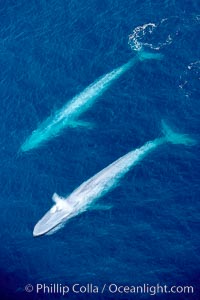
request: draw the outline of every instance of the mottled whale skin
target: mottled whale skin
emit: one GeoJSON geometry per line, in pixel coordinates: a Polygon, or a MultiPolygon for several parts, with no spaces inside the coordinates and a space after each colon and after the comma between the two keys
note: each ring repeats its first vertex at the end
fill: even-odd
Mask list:
{"type": "Polygon", "coordinates": [[[59,135],[64,128],[69,127],[73,127],[86,126],[90,127],[87,122],[79,121],[78,118],[86,111],[92,106],[96,99],[102,95],[102,93],[106,91],[112,83],[132,67],[139,61],[155,59],[157,60],[162,58],[161,54],[139,51],[135,57],[128,62],[121,66],[104,75],[91,84],[79,94],[74,97],[65,105],[59,110],[58,110],[39,125],[39,127],[35,130],[32,133],[24,142],[21,146],[20,151],[25,152],[40,146],[49,140],[59,135]]]}
{"type": "Polygon", "coordinates": [[[33,236],[38,236],[50,233],[59,229],[67,221],[73,217],[89,209],[94,202],[116,186],[120,179],[135,165],[154,149],[163,144],[169,142],[173,144],[179,144],[190,145],[194,144],[194,140],[185,135],[173,132],[163,121],[162,124],[164,136],[148,142],[141,147],[132,151],[121,157],[89,179],[83,183],[66,198],[59,197],[56,193],[53,196],[53,200],[55,204],[34,227],[33,236]]]}

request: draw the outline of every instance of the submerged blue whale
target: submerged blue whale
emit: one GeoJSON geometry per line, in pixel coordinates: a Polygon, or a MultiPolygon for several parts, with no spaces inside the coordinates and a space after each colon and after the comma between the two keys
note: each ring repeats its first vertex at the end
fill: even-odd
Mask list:
{"type": "Polygon", "coordinates": [[[128,62],[103,76],[90,85],[81,93],[77,95],[59,110],[49,117],[35,130],[32,133],[25,141],[21,146],[21,151],[25,152],[40,146],[44,142],[49,140],[58,135],[61,131],[63,129],[68,126],[69,127],[85,126],[87,123],[78,120],[79,116],[89,109],[93,104],[96,99],[117,79],[128,70],[132,67],[139,61],[151,59],[161,59],[162,55],[161,54],[142,52],[138,52],[136,56],[128,62]]]}
{"type": "Polygon", "coordinates": [[[162,123],[163,136],[152,141],[149,141],[139,148],[132,151],[121,157],[92,177],[83,183],[66,198],[60,197],[56,194],[53,195],[53,200],[55,204],[36,225],[33,232],[33,236],[38,236],[48,233],[52,233],[56,231],[61,227],[71,218],[89,209],[94,202],[116,186],[119,181],[129,170],[146,156],[146,155],[159,146],[165,143],[192,145],[196,142],[186,135],[173,132],[163,121],[162,123]]]}

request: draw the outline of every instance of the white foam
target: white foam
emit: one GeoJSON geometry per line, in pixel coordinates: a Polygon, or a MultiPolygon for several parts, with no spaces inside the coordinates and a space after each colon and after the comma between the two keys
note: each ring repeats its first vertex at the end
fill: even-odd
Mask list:
{"type": "Polygon", "coordinates": [[[186,97],[189,98],[194,94],[192,93],[196,93],[197,90],[199,85],[200,77],[200,61],[198,60],[193,62],[192,62],[186,67],[184,71],[181,75],[180,78],[180,82],[179,87],[183,92],[186,97]]]}
{"type": "Polygon", "coordinates": [[[152,23],[148,23],[141,26],[136,27],[131,35],[129,35],[129,42],[128,42],[132,50],[140,51],[143,47],[142,39],[146,34],[147,32],[151,34],[156,26],[156,24],[152,23]]]}
{"type": "Polygon", "coordinates": [[[138,51],[144,48],[149,48],[155,50],[159,50],[164,47],[171,44],[173,40],[173,36],[177,34],[177,32],[169,32],[170,28],[170,26],[168,26],[168,23],[171,24],[169,20],[170,19],[164,18],[166,19],[162,19],[159,23],[148,23],[134,28],[133,33],[129,35],[129,39],[128,43],[133,51],[138,51]],[[157,35],[159,35],[159,39],[158,41],[157,35]],[[161,32],[162,34],[159,33],[161,32]]]}

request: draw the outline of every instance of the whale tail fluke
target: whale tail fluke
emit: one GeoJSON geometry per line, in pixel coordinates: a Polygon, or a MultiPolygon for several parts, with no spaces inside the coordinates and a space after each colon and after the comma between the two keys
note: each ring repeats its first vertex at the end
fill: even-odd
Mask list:
{"type": "Polygon", "coordinates": [[[138,52],[139,59],[142,61],[142,60],[151,59],[161,60],[163,58],[163,54],[159,53],[155,53],[143,51],[142,50],[138,52]]]}
{"type": "Polygon", "coordinates": [[[197,142],[186,134],[182,134],[175,132],[168,126],[164,120],[162,120],[162,131],[166,140],[171,143],[174,144],[183,144],[189,146],[195,145],[197,142]]]}

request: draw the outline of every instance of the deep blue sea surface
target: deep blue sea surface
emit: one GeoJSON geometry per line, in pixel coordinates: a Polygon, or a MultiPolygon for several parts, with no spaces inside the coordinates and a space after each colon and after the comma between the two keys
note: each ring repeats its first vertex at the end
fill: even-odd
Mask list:
{"type": "Polygon", "coordinates": [[[152,299],[200,299],[200,236],[200,187],[199,183],[200,175],[200,108],[199,101],[200,53],[199,40],[200,8],[197,1],[171,0],[87,0],[34,0],[1,0],[0,5],[0,95],[1,99],[0,154],[1,213],[0,226],[0,299],[152,299]],[[192,146],[165,144],[148,155],[124,177],[116,188],[100,199],[99,203],[113,205],[110,210],[90,210],[70,220],[65,227],[53,235],[34,238],[32,234],[34,226],[53,204],[51,198],[54,192],[64,196],[70,193],[83,182],[124,154],[161,135],[161,119],[166,120],[176,131],[187,133],[198,142],[192,146]],[[20,149],[23,142],[40,123],[98,78],[129,61],[141,49],[163,54],[163,59],[139,62],[110,86],[81,118],[94,124],[93,128],[72,128],[63,130],[59,136],[31,151],[22,153],[20,149]],[[97,285],[101,287],[105,284],[132,285],[193,285],[195,294],[160,294],[153,296],[146,294],[107,293],[101,294],[37,294],[35,290],[31,293],[25,292],[26,283],[34,286],[38,283],[70,285],[76,283],[97,285]]]}

